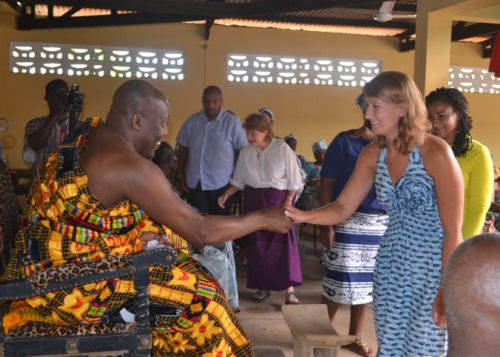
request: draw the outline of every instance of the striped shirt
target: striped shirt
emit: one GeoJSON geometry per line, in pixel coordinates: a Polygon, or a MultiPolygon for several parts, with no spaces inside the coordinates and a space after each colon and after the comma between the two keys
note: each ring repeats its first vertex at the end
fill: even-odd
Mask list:
{"type": "MultiPolygon", "coordinates": [[[[27,137],[41,128],[42,126],[48,118],[47,116],[43,117],[35,118],[28,122],[25,128],[25,134],[23,144],[23,149],[22,156],[24,160],[33,165],[37,175],[46,159],[64,140],[68,134],[69,126],[69,118],[62,122],[57,122],[53,127],[47,141],[38,151],[30,147],[27,141],[27,137]]],[[[82,121],[77,121],[77,127],[81,122],[82,121]]]]}

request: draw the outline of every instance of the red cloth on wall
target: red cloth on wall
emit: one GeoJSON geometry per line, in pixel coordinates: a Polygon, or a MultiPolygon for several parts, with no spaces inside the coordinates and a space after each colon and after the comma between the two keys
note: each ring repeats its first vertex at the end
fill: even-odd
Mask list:
{"type": "Polygon", "coordinates": [[[488,71],[491,72],[495,73],[495,77],[500,77],[500,30],[496,33],[496,38],[494,44],[493,43],[492,53],[489,66],[488,71]]]}

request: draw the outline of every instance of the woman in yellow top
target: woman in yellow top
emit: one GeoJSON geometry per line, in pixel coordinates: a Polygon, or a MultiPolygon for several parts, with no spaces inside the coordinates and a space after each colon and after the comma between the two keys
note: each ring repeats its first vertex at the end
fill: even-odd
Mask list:
{"type": "Polygon", "coordinates": [[[472,128],[472,119],[468,112],[468,102],[463,93],[454,88],[440,88],[429,93],[425,99],[429,118],[432,124],[432,130],[433,134],[443,139],[450,145],[462,171],[464,182],[464,211],[462,233],[464,240],[480,233],[484,223],[485,215],[489,208],[493,192],[493,166],[490,153],[487,147],[472,139],[470,132],[472,128]]]}

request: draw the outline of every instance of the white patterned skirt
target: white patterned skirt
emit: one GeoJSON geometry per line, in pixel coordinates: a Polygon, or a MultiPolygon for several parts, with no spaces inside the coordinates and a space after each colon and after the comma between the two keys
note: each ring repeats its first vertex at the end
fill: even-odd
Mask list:
{"type": "Polygon", "coordinates": [[[381,213],[371,214],[356,212],[343,223],[333,226],[335,233],[335,242],[330,248],[324,250],[321,260],[326,269],[326,273],[323,279],[323,296],[339,304],[357,305],[372,302],[373,298],[373,275],[377,251],[388,224],[388,215],[381,213]]]}

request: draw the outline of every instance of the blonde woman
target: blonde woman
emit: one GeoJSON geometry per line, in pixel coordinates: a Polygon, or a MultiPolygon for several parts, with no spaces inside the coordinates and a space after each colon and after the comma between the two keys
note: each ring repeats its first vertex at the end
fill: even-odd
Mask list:
{"type": "Polygon", "coordinates": [[[291,206],[287,207],[287,215],[297,222],[327,225],[338,224],[352,215],[374,184],[378,201],[387,208],[389,224],[381,243],[376,259],[374,277],[374,312],[376,332],[379,346],[377,357],[445,355],[447,342],[446,338],[443,297],[441,283],[442,272],[451,253],[462,240],[461,233],[463,202],[463,179],[458,165],[451,150],[445,141],[429,134],[426,110],[422,95],[409,75],[398,72],[383,72],[365,85],[363,92],[366,98],[366,117],[376,138],[360,154],[354,172],[338,197],[334,202],[313,211],[301,211],[291,206]]]}

